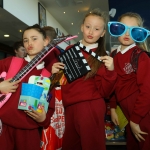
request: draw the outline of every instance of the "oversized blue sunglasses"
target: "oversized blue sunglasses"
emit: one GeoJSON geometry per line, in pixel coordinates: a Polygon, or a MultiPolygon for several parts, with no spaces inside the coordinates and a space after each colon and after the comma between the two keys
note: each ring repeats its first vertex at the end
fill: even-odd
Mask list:
{"type": "Polygon", "coordinates": [[[149,35],[150,35],[150,31],[146,29],[141,27],[135,26],[130,27],[125,25],[125,24],[118,22],[108,22],[108,26],[109,32],[112,36],[118,37],[121,36],[126,33],[129,28],[129,33],[133,41],[134,40],[136,42],[144,42],[149,35]]]}

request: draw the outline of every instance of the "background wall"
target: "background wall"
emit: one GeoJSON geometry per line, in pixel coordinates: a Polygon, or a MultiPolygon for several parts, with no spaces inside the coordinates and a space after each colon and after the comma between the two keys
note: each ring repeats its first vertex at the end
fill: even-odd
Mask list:
{"type": "MultiPolygon", "coordinates": [[[[12,1],[8,0],[4,0],[3,3],[3,8],[12,14],[23,22],[30,26],[36,23],[38,23],[38,0],[10,0],[12,1]]],[[[46,10],[46,14],[47,24],[48,25],[59,28],[60,30],[66,34],[67,34],[66,30],[56,21],[50,13],[46,10]]]]}
{"type": "MultiPolygon", "coordinates": [[[[3,8],[9,12],[23,22],[30,26],[37,23],[37,24],[39,23],[38,18],[38,0],[4,0],[3,3],[3,8]]],[[[47,26],[51,26],[55,28],[57,28],[66,35],[68,34],[67,32],[51,14],[46,10],[46,14],[47,26]]],[[[64,48],[68,45],[65,43],[64,43],[60,45],[62,46],[60,47],[64,48]]],[[[71,42],[72,43],[74,43],[73,39],[71,42]]],[[[43,5],[43,6],[45,9],[47,8],[43,5]]]]}

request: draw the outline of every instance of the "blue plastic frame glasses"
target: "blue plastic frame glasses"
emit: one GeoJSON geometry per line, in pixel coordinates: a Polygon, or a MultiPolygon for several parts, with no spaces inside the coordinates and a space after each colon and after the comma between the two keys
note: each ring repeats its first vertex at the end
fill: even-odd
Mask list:
{"type": "Polygon", "coordinates": [[[136,42],[144,42],[149,35],[150,35],[150,31],[144,28],[136,26],[126,26],[125,24],[118,22],[108,22],[108,26],[109,32],[112,36],[118,37],[121,36],[126,33],[129,28],[129,34],[133,41],[134,40],[136,42]]]}

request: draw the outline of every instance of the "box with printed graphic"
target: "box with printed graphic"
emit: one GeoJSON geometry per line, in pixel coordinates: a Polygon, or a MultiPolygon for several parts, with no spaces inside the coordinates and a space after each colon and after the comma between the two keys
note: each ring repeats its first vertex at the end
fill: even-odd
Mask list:
{"type": "Polygon", "coordinates": [[[37,76],[31,76],[28,83],[22,83],[22,88],[20,98],[18,105],[18,109],[25,110],[30,110],[32,107],[35,111],[36,110],[41,113],[43,106],[46,112],[48,109],[49,101],[48,94],[50,85],[50,81],[49,78],[37,76]]]}

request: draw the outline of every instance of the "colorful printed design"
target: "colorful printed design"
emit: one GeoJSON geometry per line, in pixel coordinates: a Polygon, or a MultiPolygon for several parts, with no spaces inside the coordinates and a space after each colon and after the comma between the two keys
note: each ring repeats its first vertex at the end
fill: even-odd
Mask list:
{"type": "Polygon", "coordinates": [[[115,129],[114,124],[110,121],[106,121],[105,124],[105,129],[106,139],[109,140],[114,139],[114,127],[115,129]]]}
{"type": "Polygon", "coordinates": [[[43,102],[39,102],[37,107],[37,111],[40,112],[42,112],[42,108],[45,107],[45,103],[43,102]]]}
{"type": "Polygon", "coordinates": [[[130,73],[134,72],[133,68],[131,64],[132,63],[125,63],[125,67],[122,69],[124,70],[126,74],[130,74],[130,73]]]}
{"type": "Polygon", "coordinates": [[[62,147],[63,133],[64,135],[65,126],[64,109],[62,102],[61,93],[61,88],[57,88],[59,87],[55,88],[55,111],[52,117],[51,118],[51,122],[50,126],[46,129],[45,128],[42,132],[41,145],[41,150],[60,150],[62,147]]]}
{"type": "Polygon", "coordinates": [[[47,99],[47,95],[49,91],[50,85],[51,83],[49,78],[40,76],[32,76],[29,78],[29,82],[27,83],[30,83],[40,86],[44,88],[42,95],[40,98],[40,100],[46,101],[45,100],[47,99]]]}
{"type": "Polygon", "coordinates": [[[19,106],[26,107],[27,105],[27,100],[25,99],[21,100],[20,101],[19,106]]]}
{"type": "Polygon", "coordinates": [[[26,88],[22,88],[21,94],[18,106],[18,109],[25,110],[30,110],[32,107],[35,110],[39,111],[37,112],[42,112],[42,108],[44,108],[46,112],[48,109],[49,102],[48,101],[48,96],[47,96],[49,91],[50,83],[50,79],[46,77],[38,76],[31,76],[29,79],[28,85],[27,83],[23,83],[23,87],[27,86],[26,88]]]}

